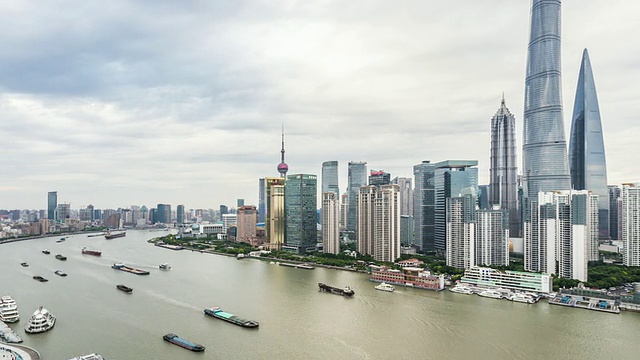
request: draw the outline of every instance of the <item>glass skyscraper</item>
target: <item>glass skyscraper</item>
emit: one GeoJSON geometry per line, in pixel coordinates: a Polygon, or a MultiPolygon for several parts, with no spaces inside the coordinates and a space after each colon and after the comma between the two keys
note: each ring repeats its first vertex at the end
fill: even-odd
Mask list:
{"type": "Polygon", "coordinates": [[[326,161],[322,163],[322,193],[330,192],[334,192],[338,197],[340,194],[339,190],[338,165],[338,161],[326,161]]]}
{"type": "Polygon", "coordinates": [[[571,174],[571,183],[573,188],[577,190],[589,190],[594,194],[599,196],[599,239],[609,239],[609,197],[607,183],[606,161],[601,121],[594,79],[587,49],[584,49],[580,69],[575,98],[571,129],[569,151],[569,159],[571,174]]]}
{"type": "Polygon", "coordinates": [[[306,174],[293,174],[286,177],[284,198],[285,200],[285,244],[287,248],[296,249],[297,253],[302,254],[309,250],[313,250],[317,242],[317,176],[306,174]]]}
{"type": "Polygon", "coordinates": [[[55,212],[57,205],[57,191],[48,192],[47,218],[50,220],[55,220],[55,212]]]}
{"type": "Polygon", "coordinates": [[[435,252],[435,165],[429,161],[424,161],[420,164],[414,165],[413,172],[415,180],[414,197],[414,223],[415,227],[414,236],[414,243],[419,246],[422,251],[427,252],[435,252]]]}
{"type": "Polygon", "coordinates": [[[523,172],[526,196],[536,198],[538,192],[570,189],[570,178],[564,129],[561,89],[561,0],[533,0],[531,8],[530,33],[526,71],[524,113],[523,154],[523,172]]]}
{"type": "Polygon", "coordinates": [[[357,211],[358,195],[360,187],[367,185],[367,162],[349,162],[348,167],[348,199],[347,222],[347,229],[351,232],[355,233],[357,230],[357,211]]]}
{"type": "MultiPolygon", "coordinates": [[[[505,105],[505,101],[503,96],[500,108],[491,120],[491,146],[490,169],[489,200],[490,205],[497,205],[501,209],[508,211],[509,215],[509,233],[513,236],[518,236],[520,227],[520,218],[518,208],[517,190],[518,186],[517,181],[517,168],[515,126],[515,117],[505,105]]],[[[484,208],[490,209],[490,206],[484,208]]]]}

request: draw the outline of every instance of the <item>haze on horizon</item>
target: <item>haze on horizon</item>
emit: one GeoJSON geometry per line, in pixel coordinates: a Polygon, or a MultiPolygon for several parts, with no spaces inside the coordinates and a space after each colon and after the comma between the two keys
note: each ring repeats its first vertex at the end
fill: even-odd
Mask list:
{"type": "MultiPolygon", "coordinates": [[[[0,144],[4,145],[0,162],[0,209],[46,209],[47,191],[58,191],[58,200],[77,208],[91,204],[100,209],[164,203],[192,208],[216,208],[221,204],[235,206],[237,197],[256,205],[259,177],[278,176],[281,125],[286,127],[286,160],[292,173],[320,174],[322,161],[339,160],[341,191],[346,191],[347,162],[367,160],[369,169],[383,169],[395,176],[412,177],[412,167],[423,160],[478,159],[481,185],[488,182],[490,120],[499,107],[503,91],[507,106],[517,119],[518,155],[521,159],[522,117],[530,3],[501,0],[444,2],[431,0],[398,2],[384,1],[216,1],[197,3],[142,1],[116,1],[105,3],[70,1],[43,3],[30,0],[0,4],[0,144]]],[[[568,2],[562,3],[563,83],[565,134],[567,141],[582,49],[589,49],[600,104],[610,185],[640,180],[640,166],[626,158],[640,151],[640,124],[634,119],[640,111],[640,44],[631,40],[640,30],[636,17],[640,4],[618,0],[568,2]]]]}

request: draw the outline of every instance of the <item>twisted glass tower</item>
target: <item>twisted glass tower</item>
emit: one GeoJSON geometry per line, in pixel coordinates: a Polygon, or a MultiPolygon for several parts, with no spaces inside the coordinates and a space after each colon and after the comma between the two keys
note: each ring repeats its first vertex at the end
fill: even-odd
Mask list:
{"type": "Polygon", "coordinates": [[[571,184],[575,190],[589,190],[594,194],[599,196],[599,209],[598,214],[600,239],[609,239],[609,196],[607,184],[606,162],[601,121],[594,79],[587,49],[584,49],[580,69],[575,98],[570,137],[569,154],[569,159],[571,174],[571,184]]]}
{"type": "Polygon", "coordinates": [[[536,198],[538,192],[570,189],[570,178],[564,129],[561,89],[561,40],[560,36],[561,20],[561,0],[533,0],[531,9],[530,38],[528,50],[525,87],[523,153],[523,170],[525,193],[529,198],[536,198]]]}

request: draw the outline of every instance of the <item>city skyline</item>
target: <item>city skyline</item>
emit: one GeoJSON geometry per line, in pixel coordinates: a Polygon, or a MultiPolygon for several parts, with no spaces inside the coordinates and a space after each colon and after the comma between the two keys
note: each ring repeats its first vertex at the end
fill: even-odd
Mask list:
{"type": "MultiPolygon", "coordinates": [[[[338,160],[340,189],[346,189],[348,161],[366,161],[370,169],[382,169],[394,176],[411,177],[412,167],[424,160],[465,159],[478,161],[479,184],[489,183],[489,117],[503,92],[516,121],[517,144],[521,144],[529,4],[501,1],[444,3],[432,1],[397,4],[391,2],[338,4],[210,3],[191,8],[178,4],[163,6],[117,3],[102,7],[85,4],[61,13],[56,6],[25,2],[2,5],[1,36],[6,46],[0,59],[0,110],[3,115],[0,140],[4,147],[0,167],[6,180],[0,187],[0,208],[46,209],[46,192],[58,191],[58,203],[70,203],[74,210],[91,204],[101,209],[162,203],[193,208],[217,208],[218,204],[234,205],[237,198],[244,198],[248,204],[258,205],[258,178],[279,176],[275,169],[280,159],[282,123],[286,130],[286,154],[291,173],[321,174],[322,161],[338,160]]],[[[638,5],[617,1],[562,3],[562,43],[563,107],[571,110],[582,50],[589,47],[598,79],[598,90],[610,185],[640,180],[640,169],[625,163],[625,154],[639,151],[633,135],[640,130],[632,121],[640,106],[634,86],[640,76],[634,68],[640,59],[640,46],[621,40],[638,30],[633,14],[638,5]]],[[[564,133],[569,134],[570,121],[565,110],[564,133]]],[[[518,148],[518,168],[523,164],[518,148]]]]}

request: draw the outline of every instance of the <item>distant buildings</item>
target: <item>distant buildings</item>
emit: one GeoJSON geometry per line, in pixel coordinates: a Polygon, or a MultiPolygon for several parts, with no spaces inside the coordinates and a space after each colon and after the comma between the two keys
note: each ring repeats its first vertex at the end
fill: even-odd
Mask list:
{"type": "Polygon", "coordinates": [[[331,191],[322,193],[322,235],[323,253],[340,254],[340,239],[339,216],[339,204],[338,193],[331,191]]]}
{"type": "Polygon", "coordinates": [[[304,253],[315,248],[317,243],[317,223],[316,219],[317,213],[317,176],[308,174],[296,174],[287,176],[284,195],[285,201],[285,221],[286,225],[285,236],[285,242],[286,248],[293,250],[300,254],[304,253]]]}
{"type": "Polygon", "coordinates": [[[640,187],[633,184],[624,184],[622,188],[622,202],[621,221],[623,248],[623,264],[626,266],[640,266],[640,187]]]}
{"type": "Polygon", "coordinates": [[[580,190],[589,190],[599,197],[599,239],[609,239],[609,195],[607,187],[607,181],[606,160],[601,120],[594,79],[587,49],[584,49],[576,91],[569,147],[569,161],[571,173],[571,184],[573,189],[580,190]]]}
{"type": "Polygon", "coordinates": [[[348,231],[355,233],[357,230],[357,216],[358,200],[357,198],[360,187],[367,185],[367,162],[348,162],[348,199],[347,222],[346,226],[348,231]]]}
{"type": "Polygon", "coordinates": [[[51,191],[53,192],[48,192],[47,211],[47,218],[52,221],[55,221],[55,212],[57,205],[57,191],[51,191]]]}
{"type": "Polygon", "coordinates": [[[401,215],[409,215],[413,217],[414,205],[414,196],[412,182],[412,178],[399,177],[395,177],[391,182],[392,184],[396,184],[399,186],[400,196],[400,211],[401,215]]]}
{"type": "Polygon", "coordinates": [[[157,217],[156,221],[157,223],[170,224],[172,223],[171,214],[171,205],[167,204],[157,204],[157,217]]]}

